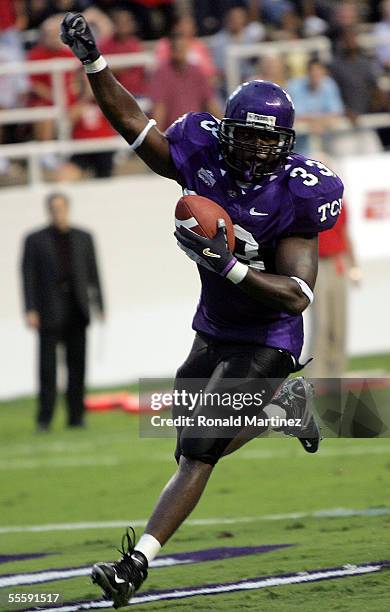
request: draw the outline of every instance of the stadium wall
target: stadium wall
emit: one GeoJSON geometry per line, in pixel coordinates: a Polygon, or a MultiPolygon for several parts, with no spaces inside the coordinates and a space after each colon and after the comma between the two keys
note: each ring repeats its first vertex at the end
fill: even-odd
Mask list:
{"type": "MultiPolygon", "coordinates": [[[[175,203],[180,194],[180,188],[172,182],[147,173],[142,176],[55,186],[55,190],[63,190],[71,196],[73,224],[90,230],[95,236],[107,306],[107,321],[102,324],[95,321],[90,330],[88,381],[91,386],[106,386],[124,383],[142,376],[170,376],[187,355],[192,341],[191,319],[199,295],[199,282],[193,264],[177,249],[173,235],[174,224],[173,217],[175,203]]],[[[388,322],[390,251],[390,212],[388,172],[389,156],[382,155],[376,158],[347,160],[342,170],[346,179],[351,225],[364,276],[361,288],[350,290],[349,349],[350,354],[390,352],[390,329],[388,322]]],[[[2,231],[0,274],[4,281],[0,310],[1,368],[0,399],[35,392],[35,334],[25,328],[23,318],[19,269],[23,236],[46,223],[43,201],[50,188],[43,186],[3,189],[0,195],[0,224],[2,231]]]]}

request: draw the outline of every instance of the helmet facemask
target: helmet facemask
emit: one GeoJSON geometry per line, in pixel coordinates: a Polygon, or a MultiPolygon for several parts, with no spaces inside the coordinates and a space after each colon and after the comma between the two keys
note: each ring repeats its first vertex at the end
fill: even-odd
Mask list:
{"type": "Polygon", "coordinates": [[[220,124],[218,132],[222,153],[226,162],[235,172],[240,179],[246,182],[258,182],[264,177],[279,171],[286,158],[293,149],[295,141],[295,133],[293,129],[257,123],[251,123],[234,119],[223,118],[220,124]]]}

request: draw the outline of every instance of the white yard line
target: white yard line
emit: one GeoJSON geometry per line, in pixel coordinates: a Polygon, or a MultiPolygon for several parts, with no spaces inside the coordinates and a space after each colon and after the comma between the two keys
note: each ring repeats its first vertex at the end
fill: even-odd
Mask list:
{"type": "Polygon", "coordinates": [[[103,466],[116,466],[124,464],[118,457],[108,456],[99,457],[95,455],[89,457],[80,455],[75,457],[68,457],[56,458],[50,457],[39,459],[10,459],[0,460],[0,470],[6,471],[13,470],[27,470],[45,468],[45,469],[52,468],[73,468],[103,466]]]}
{"type": "MultiPolygon", "coordinates": [[[[39,459],[31,458],[8,458],[0,459],[0,471],[37,469],[46,468],[72,468],[100,466],[126,466],[130,462],[126,459],[116,456],[77,455],[62,457],[44,457],[39,459]]],[[[340,448],[334,447],[328,448],[323,444],[319,452],[315,457],[317,459],[333,457],[372,455],[382,455],[390,453],[390,445],[368,446],[363,445],[340,448]]],[[[304,457],[300,448],[295,449],[291,447],[283,450],[267,450],[252,446],[234,455],[236,460],[250,460],[287,459],[304,457]]],[[[144,457],[144,460],[173,463],[172,453],[154,455],[152,451],[149,456],[144,457]]],[[[71,454],[68,449],[67,454],[71,454]]]]}
{"type": "MultiPolygon", "coordinates": [[[[77,568],[47,570],[28,573],[20,573],[12,575],[8,575],[3,577],[0,574],[0,588],[7,588],[24,585],[29,585],[80,577],[89,576],[92,568],[90,566],[77,568]]],[[[185,565],[191,563],[191,559],[178,559],[174,557],[166,557],[168,556],[152,561],[149,565],[150,568],[157,567],[171,567],[179,565],[185,565]]]]}
{"type": "MultiPolygon", "coordinates": [[[[318,459],[325,458],[343,456],[377,455],[382,455],[390,453],[390,443],[386,445],[382,444],[377,446],[369,446],[360,445],[348,447],[326,447],[326,440],[323,441],[319,451],[314,458],[318,459]]],[[[292,453],[291,450],[275,451],[269,451],[257,448],[251,447],[253,448],[248,448],[237,454],[237,458],[249,460],[264,459],[272,459],[297,458],[301,453],[299,448],[292,453]]]]}
{"type": "MultiPolygon", "coordinates": [[[[318,570],[313,572],[302,572],[292,575],[284,575],[250,579],[239,583],[229,583],[180,589],[173,591],[140,595],[134,597],[129,605],[134,605],[158,601],[187,598],[189,597],[203,595],[216,595],[226,593],[261,589],[265,588],[313,582],[368,574],[378,572],[384,567],[379,564],[372,564],[363,566],[345,566],[333,569],[318,570]]],[[[97,609],[110,609],[113,603],[99,600],[86,603],[74,604],[66,605],[54,608],[45,608],[45,612],[76,612],[84,610],[97,609]]]]}
{"type": "Polygon", "coordinates": [[[8,588],[23,585],[29,585],[72,578],[80,577],[90,575],[91,568],[77,568],[69,570],[49,570],[36,573],[23,573],[10,576],[0,577],[0,588],[8,588]]]}
{"type": "MultiPolygon", "coordinates": [[[[336,518],[360,516],[369,517],[381,516],[390,514],[390,507],[378,507],[380,508],[352,509],[340,508],[326,509],[322,509],[312,512],[297,512],[281,514],[273,514],[243,517],[221,517],[198,519],[189,519],[182,526],[194,526],[223,525],[256,522],[261,521],[268,521],[291,520],[305,518],[336,518]]],[[[141,527],[146,524],[147,519],[129,520],[82,522],[45,524],[37,525],[7,526],[0,526],[0,534],[19,533],[24,533],[84,530],[94,530],[101,529],[122,528],[131,525],[134,527],[141,527]]]]}
{"type": "Polygon", "coordinates": [[[17,455],[35,454],[42,452],[46,454],[65,453],[73,452],[77,451],[82,452],[89,449],[94,451],[98,447],[104,447],[117,442],[123,442],[123,434],[107,434],[102,438],[91,440],[83,439],[77,440],[73,438],[57,440],[51,440],[47,438],[33,438],[30,442],[4,444],[0,450],[0,456],[17,455]]]}

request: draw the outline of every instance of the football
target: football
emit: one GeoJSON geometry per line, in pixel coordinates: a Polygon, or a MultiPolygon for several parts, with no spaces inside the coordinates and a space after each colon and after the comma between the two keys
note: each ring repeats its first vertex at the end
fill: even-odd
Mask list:
{"type": "Polygon", "coordinates": [[[183,226],[202,236],[213,238],[217,230],[217,220],[221,218],[225,221],[227,233],[228,244],[231,251],[234,252],[235,240],[232,220],[224,209],[217,203],[205,197],[196,195],[187,195],[181,197],[176,206],[175,213],[175,224],[177,228],[183,226]]]}

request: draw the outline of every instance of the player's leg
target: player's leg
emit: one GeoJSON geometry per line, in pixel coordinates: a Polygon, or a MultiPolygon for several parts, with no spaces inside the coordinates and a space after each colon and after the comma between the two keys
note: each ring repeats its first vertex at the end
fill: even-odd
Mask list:
{"type": "MultiPolygon", "coordinates": [[[[129,599],[147,577],[147,569],[150,562],[158,553],[161,547],[176,530],[193,509],[198,501],[206,485],[213,468],[212,464],[189,457],[180,457],[180,441],[175,454],[178,459],[178,469],[164,488],[154,510],[143,535],[135,547],[133,531],[133,539],[127,535],[121,560],[116,563],[99,563],[94,566],[92,572],[92,580],[102,588],[106,597],[113,599],[115,608],[126,605],[129,599]]],[[[207,340],[197,335],[190,354],[185,362],[177,372],[175,387],[179,388],[182,380],[193,379],[209,379],[215,365],[211,357],[207,340]]],[[[182,430],[177,433],[179,439],[182,430]]],[[[179,412],[181,407],[176,407],[179,412]]]]}
{"type": "MultiPolygon", "coordinates": [[[[270,392],[266,397],[263,410],[263,416],[294,421],[295,425],[277,428],[286,435],[297,437],[306,452],[311,453],[317,452],[321,438],[320,431],[312,411],[312,399],[314,395],[313,386],[302,377],[287,380],[278,388],[279,382],[285,379],[294,368],[291,355],[285,351],[286,360],[280,359],[270,349],[259,347],[257,360],[262,362],[260,370],[257,364],[250,376],[255,376],[257,372],[271,372],[267,382],[271,384],[270,392]]],[[[246,427],[231,441],[223,453],[224,456],[237,450],[249,441],[258,436],[264,431],[259,427],[246,427]]]]}
{"type": "MultiPolygon", "coordinates": [[[[146,533],[150,534],[161,544],[165,543],[195,507],[206,485],[212,470],[233,438],[241,430],[240,426],[224,428],[194,427],[183,427],[179,432],[176,458],[179,464],[178,470],[164,490],[148,523],[146,533]]],[[[189,373],[197,371],[199,377],[206,378],[207,372],[210,376],[203,393],[215,394],[223,392],[232,393],[232,383],[234,394],[253,392],[253,379],[261,379],[261,387],[265,404],[269,401],[282,381],[293,370],[293,363],[289,354],[273,349],[264,347],[260,350],[253,345],[219,344],[208,342],[208,357],[201,360],[205,366],[204,370],[192,368],[188,371],[184,366],[179,372],[184,385],[188,384],[189,373]],[[216,365],[211,375],[206,369],[216,365]]],[[[209,405],[199,404],[192,413],[196,423],[200,416],[213,416],[209,405]]],[[[237,412],[232,406],[228,407],[222,409],[223,417],[236,416],[237,412]]],[[[254,406],[245,411],[255,417],[259,412],[259,408],[254,406]]]]}
{"type": "MultiPolygon", "coordinates": [[[[229,430],[217,437],[202,436],[194,437],[194,432],[189,428],[184,427],[179,430],[177,447],[175,455],[178,462],[178,469],[162,492],[143,535],[137,545],[128,536],[126,548],[120,561],[113,564],[98,563],[93,567],[92,579],[101,586],[107,596],[113,598],[115,607],[126,605],[129,598],[140,586],[147,576],[148,563],[157,555],[160,549],[193,510],[205,488],[214,466],[222,455],[231,440],[238,432],[241,427],[236,427],[233,432],[229,430]]],[[[239,379],[240,391],[245,392],[248,388],[247,378],[263,378],[262,387],[266,389],[266,402],[272,397],[281,381],[269,381],[265,378],[282,372],[284,377],[290,373],[293,365],[291,359],[286,353],[272,349],[264,348],[260,353],[254,345],[219,344],[197,336],[190,355],[177,374],[176,388],[190,387],[194,390],[194,379],[209,379],[204,393],[215,393],[221,391],[223,383],[232,379],[239,379]],[[268,359],[263,360],[263,353],[267,353],[268,359]],[[276,363],[284,365],[280,368],[276,368],[276,363]]],[[[197,406],[194,411],[195,418],[203,413],[210,416],[208,407],[197,406]]],[[[181,412],[183,406],[177,406],[175,416],[181,412]]],[[[256,414],[258,409],[251,411],[256,414]]]]}
{"type": "MultiPolygon", "coordinates": [[[[284,417],[286,412],[277,407],[268,410],[269,403],[283,382],[294,369],[294,362],[289,352],[269,347],[250,345],[242,345],[239,350],[237,346],[233,345],[233,350],[227,346],[224,350],[224,359],[222,363],[224,379],[235,378],[234,392],[247,393],[253,397],[261,391],[262,406],[255,405],[243,408],[244,416],[250,419],[256,417],[264,419],[272,417],[284,417]]],[[[251,425],[235,431],[233,436],[229,439],[227,445],[220,442],[216,444],[223,445],[222,457],[230,454],[254,438],[259,436],[267,430],[268,426],[251,425]]]]}
{"type": "Polygon", "coordinates": [[[197,504],[206,486],[214,466],[206,461],[195,459],[191,457],[186,457],[182,455],[179,460],[178,468],[176,472],[172,477],[163,490],[145,529],[145,533],[150,534],[163,546],[167,541],[176,531],[193,510],[197,504]]]}
{"type": "MultiPolygon", "coordinates": [[[[179,429],[177,449],[175,455],[178,462],[178,469],[164,489],[146,526],[147,539],[136,546],[136,550],[143,549],[144,555],[148,556],[149,545],[152,554],[169,539],[196,506],[211,474],[212,470],[231,440],[238,432],[240,427],[218,431],[189,427],[179,429]],[[153,547],[154,539],[158,544],[153,547]]],[[[234,393],[244,393],[253,390],[253,378],[262,379],[261,387],[265,390],[266,404],[272,397],[282,380],[268,380],[268,376],[281,374],[284,379],[294,367],[291,358],[287,353],[264,347],[260,352],[254,345],[218,344],[198,337],[187,361],[179,370],[176,381],[176,389],[191,386],[191,391],[195,391],[196,379],[209,379],[203,391],[212,395],[225,389],[224,382],[234,379],[234,393]]],[[[199,405],[192,411],[195,421],[201,416],[212,416],[209,406],[199,405]]],[[[238,414],[233,408],[222,408],[225,416],[238,414]]],[[[250,410],[251,415],[257,415],[260,410],[256,407],[250,410]]],[[[177,405],[175,415],[182,413],[182,407],[177,405]]],[[[230,390],[232,383],[227,383],[230,390]]]]}
{"type": "MultiPolygon", "coordinates": [[[[259,349],[253,345],[217,344],[199,338],[188,360],[178,372],[176,387],[187,386],[196,378],[209,379],[204,389],[205,393],[215,394],[224,391],[231,392],[233,379],[234,393],[248,393],[253,390],[253,379],[261,379],[261,388],[264,393],[264,404],[268,403],[282,381],[293,370],[293,363],[289,354],[271,348],[263,347],[259,349]]],[[[148,523],[145,531],[163,545],[176,530],[195,507],[207,483],[213,468],[234,436],[240,431],[240,425],[232,428],[216,428],[184,427],[179,432],[176,454],[178,469],[163,491],[148,523]]],[[[209,406],[200,404],[192,411],[195,423],[200,416],[212,416],[209,406]]],[[[237,412],[234,408],[224,406],[222,410],[224,416],[236,416],[237,412]]],[[[245,410],[252,416],[259,414],[259,408],[254,406],[245,410]]]]}
{"type": "MultiPolygon", "coordinates": [[[[213,468],[242,428],[238,425],[216,431],[211,435],[199,435],[198,429],[196,438],[192,427],[185,427],[180,430],[176,454],[179,468],[164,489],[157,503],[143,535],[137,545],[128,536],[128,547],[119,562],[112,564],[98,564],[94,566],[92,576],[94,581],[100,585],[108,596],[114,598],[114,607],[126,605],[129,597],[138,589],[147,576],[148,563],[157,555],[160,549],[193,510],[205,488],[213,468]]],[[[294,368],[293,361],[288,353],[275,349],[250,345],[242,345],[220,344],[197,338],[188,360],[179,371],[176,386],[188,384],[189,377],[210,378],[204,391],[211,394],[224,392],[244,393],[253,392],[253,380],[261,381],[263,404],[268,404],[283,380],[294,368]]],[[[194,415],[195,421],[200,416],[210,416],[210,407],[201,403],[195,407],[194,415]]],[[[256,406],[250,406],[245,412],[250,416],[258,415],[260,409],[256,406]]],[[[230,405],[223,409],[225,416],[236,415],[234,408],[230,405]]]]}
{"type": "Polygon", "coordinates": [[[127,546],[122,548],[122,558],[116,563],[99,563],[94,565],[92,571],[92,580],[102,588],[107,599],[112,597],[115,609],[127,605],[134,592],[138,590],[146,578],[149,564],[158,554],[162,546],[179,527],[185,519],[192,511],[202,495],[212,471],[213,466],[206,463],[182,456],[179,461],[178,469],[164,488],[149,520],[144,533],[135,546],[134,530],[132,538],[127,531],[127,546]]]}
{"type": "MultiPolygon", "coordinates": [[[[145,529],[145,533],[151,534],[162,546],[177,529],[194,508],[198,502],[212,472],[213,464],[196,458],[183,456],[181,445],[181,438],[184,427],[177,427],[177,441],[175,457],[179,467],[163,490],[145,529]]],[[[204,336],[197,334],[190,353],[186,360],[177,372],[174,386],[176,390],[180,391],[184,389],[188,392],[196,392],[203,386],[201,381],[206,382],[210,379],[217,364],[218,357],[210,340],[204,336]]],[[[188,408],[178,404],[173,409],[173,417],[188,416],[188,408]]]]}

